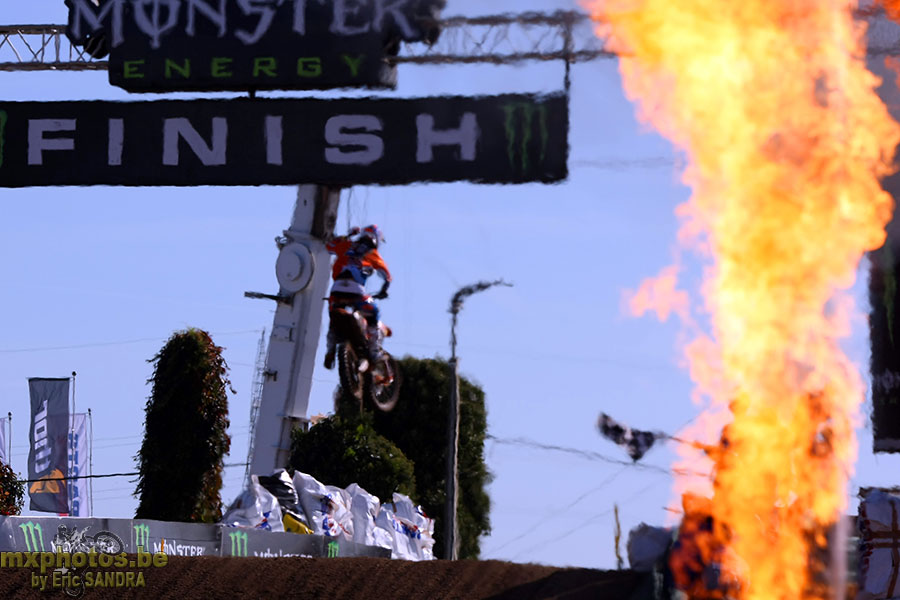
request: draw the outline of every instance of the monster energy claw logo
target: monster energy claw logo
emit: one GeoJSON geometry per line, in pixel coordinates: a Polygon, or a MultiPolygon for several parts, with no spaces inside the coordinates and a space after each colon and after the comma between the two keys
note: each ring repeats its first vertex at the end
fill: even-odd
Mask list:
{"type": "Polygon", "coordinates": [[[144,524],[134,525],[135,535],[135,545],[140,548],[149,549],[149,540],[150,530],[148,525],[144,524]]]}
{"type": "Polygon", "coordinates": [[[335,558],[339,556],[339,544],[335,541],[329,541],[327,548],[327,558],[335,558]]]}
{"type": "Polygon", "coordinates": [[[19,525],[24,534],[26,547],[26,551],[31,552],[44,551],[43,536],[41,525],[30,521],[19,525]]]}
{"type": "Polygon", "coordinates": [[[8,117],[6,111],[0,110],[0,168],[3,164],[4,152],[5,128],[8,117]]]}
{"type": "Polygon", "coordinates": [[[231,543],[231,556],[242,556],[246,557],[248,553],[247,545],[248,541],[248,537],[246,532],[239,531],[229,532],[229,536],[231,543]]]}
{"type": "Polygon", "coordinates": [[[505,124],[507,143],[507,152],[510,165],[516,170],[516,155],[519,154],[521,172],[527,173],[531,167],[530,145],[532,141],[534,124],[536,113],[538,118],[540,129],[540,153],[538,163],[542,163],[545,159],[549,138],[549,134],[547,122],[547,106],[543,104],[537,104],[521,102],[504,104],[505,124]],[[521,133],[521,140],[517,140],[518,133],[521,133]]]}

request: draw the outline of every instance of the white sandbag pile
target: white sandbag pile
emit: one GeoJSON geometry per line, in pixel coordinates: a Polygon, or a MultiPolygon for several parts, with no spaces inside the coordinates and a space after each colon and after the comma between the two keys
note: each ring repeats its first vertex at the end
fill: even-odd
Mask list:
{"type": "MultiPolygon", "coordinates": [[[[313,534],[331,537],[341,537],[357,543],[391,549],[392,558],[415,561],[433,560],[434,522],[406,496],[394,492],[391,503],[381,504],[378,498],[370,494],[357,484],[352,484],[345,489],[324,485],[308,474],[297,471],[293,477],[293,485],[308,526],[313,534]]],[[[222,523],[229,526],[266,528],[265,523],[273,531],[284,531],[277,498],[259,484],[257,477],[253,475],[251,486],[243,492],[227,511],[222,523]]],[[[286,473],[280,469],[273,477],[287,479],[286,473]]]]}
{"type": "Polygon", "coordinates": [[[257,476],[252,475],[250,486],[241,493],[226,511],[221,522],[225,526],[253,528],[277,532],[283,532],[282,513],[278,500],[259,483],[257,476]]]}
{"type": "Polygon", "coordinates": [[[398,493],[393,493],[393,503],[383,505],[375,520],[376,527],[390,532],[392,542],[390,546],[392,552],[392,558],[417,561],[434,559],[433,550],[434,541],[433,537],[434,521],[426,516],[420,507],[415,506],[408,497],[398,493]]]}

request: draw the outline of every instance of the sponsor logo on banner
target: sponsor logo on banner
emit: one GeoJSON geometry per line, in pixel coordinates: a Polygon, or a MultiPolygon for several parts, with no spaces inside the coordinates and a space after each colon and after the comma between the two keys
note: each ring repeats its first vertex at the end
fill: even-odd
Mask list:
{"type": "Polygon", "coordinates": [[[41,525],[32,521],[29,521],[18,526],[23,531],[25,546],[27,552],[44,552],[45,550],[43,542],[43,533],[41,525]]]}
{"type": "Polygon", "coordinates": [[[248,536],[246,532],[240,531],[233,531],[228,534],[231,544],[231,556],[241,556],[245,557],[248,556],[248,536]]]}
{"type": "Polygon", "coordinates": [[[8,418],[0,418],[0,463],[9,465],[10,458],[7,455],[7,440],[8,418]]]}
{"type": "Polygon", "coordinates": [[[83,45],[95,58],[109,53],[109,82],[131,91],[282,89],[325,89],[337,87],[393,87],[396,83],[396,69],[385,60],[391,47],[394,54],[399,41],[436,40],[438,28],[435,21],[445,0],[242,0],[97,0],[65,0],[70,12],[66,34],[77,45],[83,45]]]}
{"type": "Polygon", "coordinates": [[[510,166],[524,173],[528,173],[533,164],[542,164],[546,158],[549,138],[547,105],[522,102],[512,102],[504,105],[505,122],[507,146],[507,155],[510,166]]]}
{"type": "Polygon", "coordinates": [[[330,541],[327,546],[327,558],[335,558],[339,556],[340,549],[339,544],[335,541],[330,541]]]}
{"type": "Polygon", "coordinates": [[[152,548],[154,553],[163,553],[168,555],[183,556],[200,556],[206,554],[206,547],[201,545],[189,544],[184,544],[172,539],[161,538],[160,543],[152,543],[152,548]]]}
{"type": "Polygon", "coordinates": [[[29,437],[30,447],[28,462],[28,478],[34,482],[29,486],[30,510],[69,514],[69,496],[65,475],[68,471],[68,449],[67,444],[69,425],[69,379],[55,379],[33,378],[28,380],[31,404],[31,416],[29,437]]]}
{"type": "Polygon", "coordinates": [[[141,548],[146,552],[149,548],[149,543],[150,529],[148,525],[143,524],[134,525],[135,547],[141,548]]]}
{"type": "Polygon", "coordinates": [[[87,474],[88,461],[87,438],[87,415],[83,413],[73,415],[72,430],[68,433],[69,461],[69,476],[68,485],[70,497],[69,501],[70,509],[70,516],[76,517],[85,516],[89,496],[88,491],[89,481],[80,477],[87,474]]]}
{"type": "Polygon", "coordinates": [[[6,123],[8,117],[6,111],[0,110],[0,168],[3,164],[3,158],[5,133],[6,123]]]}

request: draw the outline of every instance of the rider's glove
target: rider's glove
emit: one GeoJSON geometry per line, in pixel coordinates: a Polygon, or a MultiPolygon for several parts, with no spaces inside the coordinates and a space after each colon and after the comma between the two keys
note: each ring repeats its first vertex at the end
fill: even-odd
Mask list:
{"type": "Polygon", "coordinates": [[[359,233],[361,229],[357,226],[353,226],[349,231],[346,237],[350,237],[355,235],[359,233]]]}

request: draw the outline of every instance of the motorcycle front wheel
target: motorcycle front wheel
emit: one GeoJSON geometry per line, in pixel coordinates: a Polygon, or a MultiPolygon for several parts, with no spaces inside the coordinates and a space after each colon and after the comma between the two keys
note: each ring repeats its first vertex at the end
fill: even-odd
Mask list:
{"type": "Polygon", "coordinates": [[[381,411],[386,412],[393,410],[398,401],[401,383],[400,371],[396,361],[391,355],[385,352],[380,360],[365,373],[365,400],[381,411]]]}

